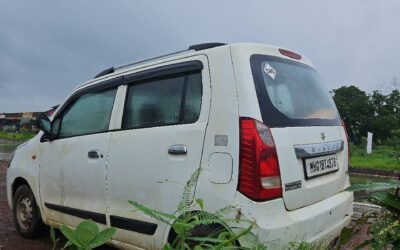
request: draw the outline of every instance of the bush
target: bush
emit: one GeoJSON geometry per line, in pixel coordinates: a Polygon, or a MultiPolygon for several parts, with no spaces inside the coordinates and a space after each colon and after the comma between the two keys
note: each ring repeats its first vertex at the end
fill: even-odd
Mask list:
{"type": "MultiPolygon", "coordinates": [[[[374,220],[369,229],[369,234],[371,235],[371,239],[365,241],[359,245],[356,249],[363,247],[369,246],[374,250],[390,248],[396,249],[400,249],[400,199],[397,195],[400,187],[400,180],[394,180],[383,183],[355,184],[348,188],[347,191],[374,191],[371,195],[367,197],[368,201],[383,207],[383,211],[372,213],[366,213],[357,223],[364,223],[369,219],[373,218],[374,220]]],[[[356,230],[357,227],[353,227],[353,231],[356,230]]]]}

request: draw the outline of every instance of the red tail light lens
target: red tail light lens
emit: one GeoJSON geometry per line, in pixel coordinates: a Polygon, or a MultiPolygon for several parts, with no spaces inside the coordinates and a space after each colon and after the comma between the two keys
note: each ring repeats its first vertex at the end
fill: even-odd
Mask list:
{"type": "Polygon", "coordinates": [[[256,201],[263,201],[282,197],[282,191],[277,153],[272,135],[270,129],[262,123],[253,119],[247,118],[240,118],[240,168],[239,185],[238,190],[243,194],[249,198],[256,201]]]}

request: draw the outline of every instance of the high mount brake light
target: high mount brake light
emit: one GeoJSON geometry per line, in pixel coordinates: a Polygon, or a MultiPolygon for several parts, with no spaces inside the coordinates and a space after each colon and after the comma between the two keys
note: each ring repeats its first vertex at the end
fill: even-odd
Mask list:
{"type": "Polygon", "coordinates": [[[256,120],[248,118],[240,118],[240,173],[238,190],[243,194],[249,198],[256,201],[264,201],[282,197],[282,189],[277,152],[273,138],[270,129],[262,123],[256,120]]]}
{"type": "Polygon", "coordinates": [[[295,53],[295,52],[284,49],[279,49],[279,52],[283,55],[288,56],[286,57],[292,58],[297,60],[301,60],[302,56],[299,54],[295,53]]]}

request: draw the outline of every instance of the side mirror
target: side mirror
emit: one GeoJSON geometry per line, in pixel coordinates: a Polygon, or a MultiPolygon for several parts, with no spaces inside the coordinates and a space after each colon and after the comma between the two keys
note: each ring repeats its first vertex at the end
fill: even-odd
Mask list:
{"type": "Polygon", "coordinates": [[[40,141],[42,142],[52,140],[53,136],[51,133],[51,127],[52,127],[51,123],[49,119],[45,114],[41,113],[40,113],[37,119],[37,127],[44,132],[43,136],[42,136],[40,141]]]}

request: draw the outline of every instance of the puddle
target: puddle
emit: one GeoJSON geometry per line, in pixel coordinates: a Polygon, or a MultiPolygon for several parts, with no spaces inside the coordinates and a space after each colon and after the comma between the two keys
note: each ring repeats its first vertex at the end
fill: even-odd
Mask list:
{"type": "MultiPolygon", "coordinates": [[[[378,182],[385,182],[393,178],[387,177],[375,176],[371,175],[357,174],[352,173],[351,175],[350,173],[350,180],[351,184],[362,184],[378,182]]],[[[363,191],[359,191],[354,193],[354,197],[355,201],[365,201],[362,199],[368,196],[370,192],[363,191]]]]}
{"type": "Polygon", "coordinates": [[[11,154],[19,145],[23,143],[23,141],[18,141],[4,140],[0,139],[0,160],[8,160],[11,154]]]}

